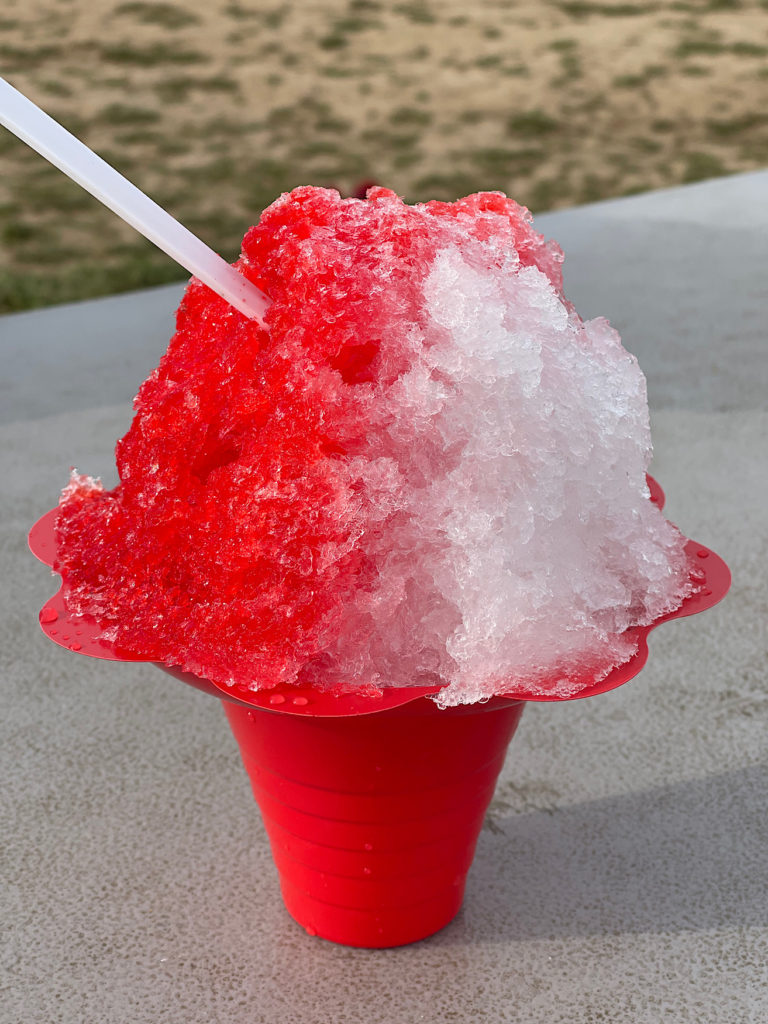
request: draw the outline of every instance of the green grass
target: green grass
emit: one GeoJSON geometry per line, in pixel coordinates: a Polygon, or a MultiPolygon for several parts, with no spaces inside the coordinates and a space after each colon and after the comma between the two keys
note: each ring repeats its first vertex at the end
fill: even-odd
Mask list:
{"type": "Polygon", "coordinates": [[[592,173],[587,173],[583,178],[579,194],[579,201],[583,203],[590,203],[599,201],[607,195],[615,194],[614,184],[612,180],[592,173]]]}
{"type": "Polygon", "coordinates": [[[460,125],[475,124],[484,120],[487,115],[485,111],[474,108],[470,108],[464,110],[459,113],[455,123],[460,125]]]}
{"type": "Polygon", "coordinates": [[[69,98],[72,94],[72,89],[66,84],[58,80],[51,79],[40,82],[41,88],[50,95],[62,98],[69,98]]]}
{"type": "Polygon", "coordinates": [[[232,179],[238,172],[238,163],[228,156],[219,156],[210,161],[185,170],[184,175],[185,181],[191,186],[200,185],[204,188],[211,186],[217,186],[224,182],[232,179]]]}
{"type": "Polygon", "coordinates": [[[512,149],[491,147],[479,149],[473,153],[473,160],[478,166],[482,175],[498,179],[503,176],[508,177],[514,173],[530,172],[540,163],[545,156],[544,152],[539,148],[512,149]]]}
{"type": "Polygon", "coordinates": [[[662,144],[655,139],[642,136],[638,136],[629,140],[633,149],[639,152],[647,154],[652,154],[660,152],[663,148],[662,144]]]}
{"type": "Polygon", "coordinates": [[[21,47],[10,44],[0,44],[0,63],[5,71],[12,70],[27,70],[38,67],[53,58],[59,58],[60,50],[57,46],[21,47]]]}
{"type": "Polygon", "coordinates": [[[502,63],[503,55],[498,53],[496,54],[489,54],[483,55],[477,58],[474,63],[474,66],[480,68],[488,68],[497,67],[502,63]]]}
{"type": "Polygon", "coordinates": [[[728,44],[724,43],[715,33],[699,36],[684,38],[677,46],[673,54],[679,59],[685,59],[692,56],[713,56],[725,54],[731,54],[736,56],[761,58],[768,55],[768,46],[748,41],[738,41],[728,44]]]}
{"type": "Polygon", "coordinates": [[[737,118],[714,120],[708,121],[706,125],[709,136],[720,139],[729,139],[735,136],[739,136],[759,128],[768,127],[768,114],[750,113],[737,118]]]}
{"type": "Polygon", "coordinates": [[[523,197],[524,204],[535,213],[552,207],[564,193],[567,189],[565,182],[559,178],[555,177],[538,180],[523,197]]]}
{"type": "Polygon", "coordinates": [[[364,131],[361,137],[370,147],[373,157],[378,153],[399,152],[413,149],[420,140],[419,134],[415,132],[398,132],[377,128],[364,131]]]}
{"type": "Polygon", "coordinates": [[[390,114],[388,119],[391,124],[398,125],[411,125],[419,127],[425,127],[433,122],[433,112],[416,107],[402,106],[397,108],[390,114]]]}
{"type": "Polygon", "coordinates": [[[289,5],[284,5],[261,13],[257,10],[250,10],[246,8],[240,8],[241,13],[247,11],[247,17],[251,17],[260,18],[265,28],[276,30],[281,27],[289,11],[289,5]]]}
{"type": "Polygon", "coordinates": [[[333,64],[320,68],[319,72],[323,77],[337,79],[342,79],[357,78],[358,72],[353,68],[345,68],[333,64]]]}
{"type": "Polygon", "coordinates": [[[155,152],[159,155],[166,157],[172,157],[184,155],[190,152],[190,146],[184,135],[176,138],[167,135],[163,135],[155,142],[155,152]]]}
{"type": "Polygon", "coordinates": [[[239,89],[237,82],[225,75],[203,77],[199,76],[172,76],[165,78],[154,86],[159,99],[164,103],[172,104],[185,102],[193,91],[238,93],[239,89]]]}
{"type": "Polygon", "coordinates": [[[692,56],[696,57],[701,56],[713,56],[722,54],[728,51],[728,47],[718,38],[710,37],[704,37],[700,38],[687,38],[682,40],[675,49],[674,56],[678,59],[682,60],[692,56]]]}
{"type": "Polygon", "coordinates": [[[650,191],[654,185],[646,181],[643,182],[638,182],[628,186],[622,190],[621,195],[628,197],[641,194],[650,191]]]}
{"type": "Polygon", "coordinates": [[[362,32],[373,28],[380,27],[381,23],[374,19],[357,16],[352,16],[340,19],[334,23],[334,29],[339,32],[346,33],[362,32]]]}
{"type": "Polygon", "coordinates": [[[737,56],[764,57],[768,54],[768,46],[763,45],[746,41],[737,41],[730,45],[730,52],[737,56]]]}
{"type": "Polygon", "coordinates": [[[99,121],[117,126],[147,125],[157,123],[160,119],[159,111],[117,103],[112,103],[102,109],[97,117],[99,121]]]}
{"type": "Polygon", "coordinates": [[[263,209],[282,193],[302,184],[306,184],[306,169],[300,160],[262,158],[250,162],[243,167],[238,183],[238,190],[247,213],[245,218],[255,220],[263,209]]]}
{"type": "Polygon", "coordinates": [[[172,30],[199,23],[199,18],[190,12],[172,4],[159,2],[141,2],[134,0],[134,2],[126,2],[117,6],[114,11],[114,15],[124,15],[133,16],[142,23],[156,25],[172,30]]]}
{"type": "Polygon", "coordinates": [[[458,171],[444,174],[431,174],[423,176],[415,182],[415,196],[409,197],[409,201],[424,201],[432,199],[447,201],[453,201],[459,198],[484,188],[484,184],[478,175],[467,172],[458,171]]]}
{"type": "Polygon", "coordinates": [[[641,88],[646,85],[655,78],[662,77],[667,74],[667,69],[659,65],[648,65],[641,72],[634,74],[625,74],[617,76],[613,81],[613,85],[617,88],[625,88],[632,89],[641,88]]]}
{"type": "Polygon", "coordinates": [[[54,239],[47,237],[43,239],[38,238],[34,243],[29,243],[19,251],[18,261],[24,267],[31,267],[33,273],[47,267],[54,267],[57,271],[60,266],[67,265],[72,259],[72,250],[64,246],[54,239]]]}
{"type": "Polygon", "coordinates": [[[147,146],[154,147],[162,137],[162,133],[149,128],[135,127],[127,131],[122,131],[114,135],[114,141],[118,146],[129,150],[135,147],[140,147],[147,146]]]}
{"type": "Polygon", "coordinates": [[[128,255],[107,264],[101,261],[62,257],[62,265],[43,272],[24,270],[0,270],[0,313],[16,312],[53,304],[103,296],[186,279],[188,275],[183,269],[153,248],[149,251],[139,243],[128,255]]]}
{"type": "Polygon", "coordinates": [[[11,245],[15,245],[35,239],[38,235],[39,229],[22,220],[10,220],[4,224],[0,230],[0,238],[4,244],[11,245]]]}
{"type": "Polygon", "coordinates": [[[192,50],[183,50],[175,46],[159,42],[143,47],[136,46],[129,42],[122,42],[115,44],[101,47],[100,53],[103,60],[108,63],[149,68],[165,67],[166,65],[202,63],[206,62],[207,57],[198,51],[192,50]]]}
{"type": "Polygon", "coordinates": [[[406,169],[417,166],[424,159],[423,154],[420,150],[415,147],[406,151],[396,153],[391,157],[392,165],[395,169],[406,169]]]}
{"type": "Polygon", "coordinates": [[[768,162],[768,135],[764,134],[762,137],[748,138],[739,148],[739,152],[743,159],[747,160],[759,166],[765,166],[768,162]]]}
{"type": "Polygon", "coordinates": [[[566,52],[577,48],[578,44],[576,39],[572,38],[560,38],[551,42],[548,48],[557,52],[566,52]]]}
{"type": "Polygon", "coordinates": [[[335,134],[344,134],[350,129],[350,123],[331,114],[318,117],[314,124],[315,129],[319,132],[325,132],[335,134]]]}
{"type": "Polygon", "coordinates": [[[510,117],[507,122],[507,128],[512,134],[533,137],[550,134],[559,128],[558,122],[540,109],[533,109],[528,111],[518,113],[510,117]]]}
{"type": "Polygon", "coordinates": [[[687,154],[685,167],[683,173],[683,181],[689,183],[725,175],[730,173],[724,163],[716,156],[710,153],[696,151],[687,154]]]}
{"type": "Polygon", "coordinates": [[[187,142],[187,148],[191,148],[190,143],[195,140],[201,140],[204,144],[209,145],[211,139],[220,139],[227,143],[232,140],[237,140],[247,135],[252,128],[249,124],[226,117],[204,118],[205,110],[199,111],[197,109],[191,112],[192,120],[186,120],[180,124],[179,139],[187,142]]]}
{"type": "Polygon", "coordinates": [[[70,214],[91,209],[96,202],[86,191],[52,167],[43,164],[35,173],[28,175],[23,183],[19,183],[17,192],[23,196],[30,209],[57,213],[70,214]]]}
{"type": "Polygon", "coordinates": [[[265,124],[273,133],[275,138],[293,140],[297,131],[344,134],[350,129],[350,123],[336,116],[329,104],[308,97],[293,105],[274,108],[267,113],[265,124]]]}
{"type": "Polygon", "coordinates": [[[435,14],[425,2],[419,2],[419,0],[413,2],[396,5],[393,9],[398,13],[402,15],[413,23],[425,25],[432,24],[437,20],[435,14]]]}
{"type": "Polygon", "coordinates": [[[562,2],[557,5],[565,14],[577,19],[595,16],[610,17],[631,17],[645,14],[656,9],[656,4],[640,3],[636,5],[623,3],[615,4],[604,4],[589,2],[582,2],[582,0],[572,0],[572,2],[562,2]]]}
{"type": "Polygon", "coordinates": [[[326,140],[307,140],[307,142],[299,144],[292,152],[292,155],[299,160],[310,160],[318,157],[339,156],[339,148],[337,144],[326,140]]]}
{"type": "Polygon", "coordinates": [[[322,37],[318,40],[318,44],[321,49],[330,50],[342,49],[348,45],[349,41],[343,33],[336,31],[328,34],[322,37]]]}
{"type": "Polygon", "coordinates": [[[548,48],[559,54],[560,75],[552,80],[552,85],[558,88],[568,87],[574,80],[582,77],[583,73],[582,65],[578,50],[577,40],[570,38],[560,38],[552,42],[548,48]]]}

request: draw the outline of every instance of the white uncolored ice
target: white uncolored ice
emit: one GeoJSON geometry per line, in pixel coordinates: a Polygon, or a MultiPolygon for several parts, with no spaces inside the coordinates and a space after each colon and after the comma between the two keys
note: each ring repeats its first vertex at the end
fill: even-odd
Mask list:
{"type": "Polygon", "coordinates": [[[439,699],[443,705],[470,702],[523,686],[535,693],[571,695],[630,658],[637,646],[624,632],[677,607],[691,590],[683,538],[650,501],[645,474],[652,456],[645,380],[636,361],[604,318],[584,323],[538,268],[520,265],[515,251],[465,236],[452,226],[423,281],[424,314],[419,323],[398,325],[397,338],[409,332],[414,354],[409,371],[383,388],[370,410],[372,450],[349,469],[359,478],[371,502],[363,546],[380,571],[374,590],[358,594],[323,669],[331,675],[393,686],[448,679],[439,699]]]}

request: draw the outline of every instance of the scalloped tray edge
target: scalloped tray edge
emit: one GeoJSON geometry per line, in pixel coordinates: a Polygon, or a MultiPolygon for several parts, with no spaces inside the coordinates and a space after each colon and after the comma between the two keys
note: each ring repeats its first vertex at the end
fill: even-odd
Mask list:
{"type": "MultiPolygon", "coordinates": [[[[252,691],[243,686],[228,687],[197,676],[174,666],[154,663],[169,674],[207,693],[241,705],[276,712],[315,717],[337,717],[375,713],[401,706],[425,696],[434,696],[442,689],[442,685],[386,688],[371,693],[326,691],[292,686],[279,686],[268,690],[252,691]]],[[[564,696],[535,693],[522,689],[510,691],[491,700],[512,701],[558,702],[581,699],[610,691],[626,683],[641,671],[649,657],[648,634],[662,623],[702,612],[718,603],[729,591],[731,575],[727,565],[715,552],[689,538],[685,549],[698,561],[705,576],[701,590],[684,601],[680,607],[645,626],[632,628],[638,644],[638,650],[629,661],[613,669],[604,679],[573,694],[564,696]]],[[[63,582],[56,593],[45,603],[40,613],[40,627],[51,641],[72,652],[106,660],[130,663],[153,663],[150,658],[134,655],[99,637],[100,625],[90,616],[71,616],[66,607],[63,582]]],[[[55,520],[58,509],[54,508],[41,517],[32,528],[29,535],[29,549],[44,564],[52,568],[55,560],[55,520]]],[[[656,481],[648,477],[652,500],[662,508],[665,496],[656,481]]]]}

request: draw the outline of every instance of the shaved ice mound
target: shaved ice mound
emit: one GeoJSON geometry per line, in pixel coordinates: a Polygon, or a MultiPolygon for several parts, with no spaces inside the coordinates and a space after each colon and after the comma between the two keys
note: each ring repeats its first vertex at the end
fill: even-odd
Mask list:
{"type": "Polygon", "coordinates": [[[534,231],[529,212],[499,193],[482,193],[456,202],[407,206],[389,190],[374,188],[366,200],[342,199],[334,191],[306,187],[280,197],[246,235],[238,269],[272,298],[265,331],[193,279],[177,314],[177,331],[158,367],[138,391],[132,427],[116,447],[120,484],[108,492],[95,480],[75,473],[59,504],[56,569],[67,583],[71,611],[94,616],[121,648],[225,684],[261,689],[291,683],[334,689],[441,684],[440,704],[468,703],[522,687],[541,695],[569,696],[600,680],[637,650],[633,630],[677,608],[693,590],[683,537],[650,500],[646,480],[651,448],[645,379],[605,319],[583,322],[562,294],[561,251],[534,231]]]}

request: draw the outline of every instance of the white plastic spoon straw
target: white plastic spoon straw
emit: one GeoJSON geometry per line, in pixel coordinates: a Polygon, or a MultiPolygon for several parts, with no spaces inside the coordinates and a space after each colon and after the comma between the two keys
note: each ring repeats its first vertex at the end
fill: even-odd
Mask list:
{"type": "Polygon", "coordinates": [[[0,77],[0,123],[71,178],[246,316],[263,324],[263,315],[271,303],[268,297],[204,243],[112,167],[6,81],[0,77]]]}

